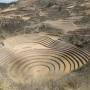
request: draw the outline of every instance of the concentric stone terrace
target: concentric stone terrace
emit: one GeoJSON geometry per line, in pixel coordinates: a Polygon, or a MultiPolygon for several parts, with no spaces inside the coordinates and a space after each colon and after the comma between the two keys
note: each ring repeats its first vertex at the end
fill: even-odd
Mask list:
{"type": "Polygon", "coordinates": [[[62,41],[58,41],[57,39],[53,39],[52,37],[46,36],[40,36],[36,35],[30,36],[30,35],[28,36],[18,36],[10,38],[4,41],[4,45],[5,45],[2,49],[1,47],[0,56],[0,65],[5,68],[6,68],[7,74],[10,78],[11,79],[15,82],[20,83],[28,83],[33,79],[38,79],[42,77],[44,78],[48,77],[49,78],[55,77],[55,74],[60,75],[60,73],[65,74],[75,70],[81,67],[87,63],[89,61],[90,57],[88,53],[88,52],[80,50],[80,49],[70,44],[66,43],[62,41]]]}

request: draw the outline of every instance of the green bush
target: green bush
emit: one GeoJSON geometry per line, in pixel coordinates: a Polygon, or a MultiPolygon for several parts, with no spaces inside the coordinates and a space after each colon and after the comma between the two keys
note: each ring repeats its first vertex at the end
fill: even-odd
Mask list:
{"type": "Polygon", "coordinates": [[[81,18],[81,19],[74,22],[75,24],[79,25],[83,24],[81,25],[85,24],[83,25],[90,24],[90,15],[86,15],[81,18]]]}
{"type": "Polygon", "coordinates": [[[45,7],[49,7],[53,5],[54,5],[55,1],[56,0],[40,0],[40,4],[45,7]]]}

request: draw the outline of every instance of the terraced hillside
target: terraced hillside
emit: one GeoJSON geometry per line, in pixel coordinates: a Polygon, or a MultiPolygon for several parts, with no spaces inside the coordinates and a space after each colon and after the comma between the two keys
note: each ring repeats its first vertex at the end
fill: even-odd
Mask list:
{"type": "MultiPolygon", "coordinates": [[[[45,35],[40,35],[34,34],[32,35],[22,35],[6,39],[3,43],[0,49],[0,66],[4,72],[2,77],[4,77],[8,79],[11,83],[13,85],[17,84],[16,85],[16,88],[19,84],[23,85],[27,85],[26,84],[32,85],[33,80],[34,81],[38,83],[42,81],[44,84],[46,81],[53,80],[55,79],[53,78],[59,79],[66,75],[71,73],[71,72],[81,68],[82,67],[89,62],[90,58],[90,56],[88,52],[82,50],[71,44],[67,43],[63,41],[58,41],[58,38],[56,38],[51,36],[45,35]],[[35,35],[36,37],[33,36],[35,35]]],[[[29,89],[24,89],[27,90],[29,89]]],[[[13,87],[15,87],[14,85],[13,87]]]]}
{"type": "Polygon", "coordinates": [[[90,90],[90,36],[90,1],[88,0],[19,0],[15,3],[12,3],[7,6],[3,8],[0,8],[0,90],[90,90]]]}

